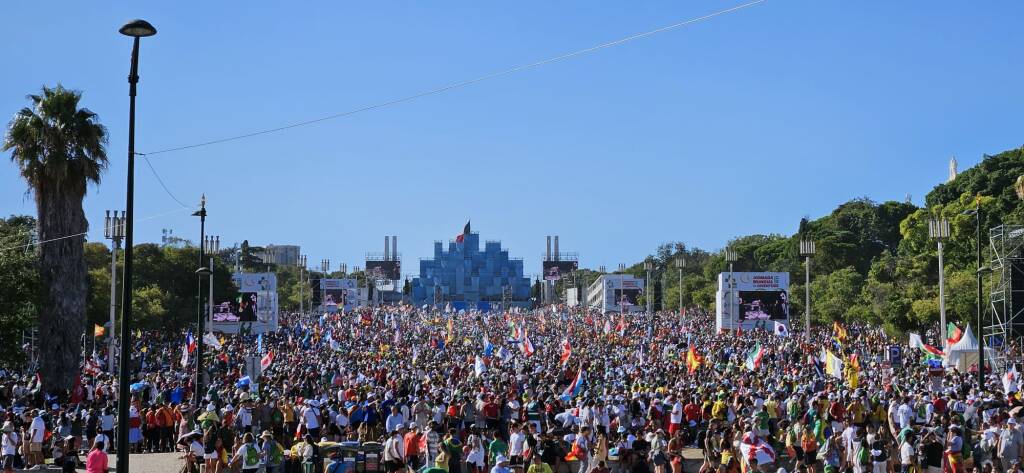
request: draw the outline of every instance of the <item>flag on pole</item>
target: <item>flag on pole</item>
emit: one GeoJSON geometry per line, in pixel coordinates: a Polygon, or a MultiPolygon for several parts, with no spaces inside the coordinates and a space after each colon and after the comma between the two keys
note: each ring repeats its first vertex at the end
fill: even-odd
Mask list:
{"type": "MultiPolygon", "coordinates": [[[[262,333],[260,333],[257,338],[257,352],[259,353],[263,353],[263,338],[262,333]]],[[[206,340],[204,337],[204,341],[206,340]]]]}
{"type": "Polygon", "coordinates": [[[605,335],[608,335],[612,333],[612,329],[610,319],[606,319],[603,327],[603,331],[605,335]]]}
{"type": "Polygon", "coordinates": [[[220,350],[222,347],[221,343],[213,333],[207,332],[203,337],[204,343],[209,346],[216,350],[220,350]]]}
{"type": "Polygon", "coordinates": [[[183,369],[188,367],[189,363],[189,351],[187,346],[185,346],[184,348],[183,346],[183,351],[181,360],[181,364],[183,369]]]}
{"type": "Polygon", "coordinates": [[[535,349],[527,334],[523,333],[523,339],[520,343],[520,348],[526,357],[530,357],[535,353],[535,349]]]}
{"type": "Polygon", "coordinates": [[[105,332],[105,327],[104,327],[100,325],[94,325],[94,337],[100,337],[104,336],[105,332]]]}
{"type": "Polygon", "coordinates": [[[832,353],[831,351],[825,350],[823,356],[825,368],[825,373],[835,378],[839,379],[843,379],[843,368],[844,364],[842,359],[832,353]]]}
{"type": "Polygon", "coordinates": [[[514,340],[519,341],[522,335],[520,330],[517,324],[513,321],[509,321],[510,331],[510,338],[514,340]]]}
{"type": "Polygon", "coordinates": [[[339,342],[332,336],[329,337],[329,346],[332,351],[337,352],[341,350],[341,348],[339,342]]]}
{"type": "Polygon", "coordinates": [[[765,349],[760,345],[762,344],[758,343],[748,352],[746,359],[745,366],[747,369],[752,371],[757,370],[760,366],[763,357],[765,353],[765,349]]]}
{"type": "Polygon", "coordinates": [[[454,335],[453,332],[453,319],[449,317],[447,324],[447,333],[445,341],[447,344],[451,344],[454,335]]]}
{"type": "Polygon", "coordinates": [[[485,332],[483,338],[483,353],[485,357],[489,357],[493,355],[494,346],[489,340],[489,338],[485,332]]]}
{"type": "Polygon", "coordinates": [[[571,346],[568,338],[564,338],[561,344],[562,350],[560,360],[560,364],[564,366],[570,358],[571,354],[571,346]]]}
{"type": "Polygon", "coordinates": [[[618,333],[620,337],[624,337],[625,335],[626,324],[625,323],[624,316],[620,314],[620,317],[618,322],[616,326],[616,330],[618,333]]]}
{"type": "Polygon", "coordinates": [[[471,228],[470,221],[467,221],[461,234],[456,236],[455,240],[457,244],[463,244],[466,236],[470,234],[471,228]]]}
{"type": "Polygon", "coordinates": [[[703,356],[696,354],[695,347],[691,344],[688,350],[686,363],[688,368],[689,373],[692,374],[703,364],[704,360],[703,356]]]}
{"type": "Polygon", "coordinates": [[[271,349],[266,355],[261,358],[260,363],[261,371],[266,371],[270,366],[273,361],[274,357],[274,353],[271,349]]]}
{"type": "Polygon", "coordinates": [[[474,368],[475,376],[480,377],[487,369],[487,368],[482,359],[478,354],[475,358],[474,368]]]}
{"type": "Polygon", "coordinates": [[[947,344],[950,345],[957,343],[961,338],[963,334],[962,330],[950,321],[947,325],[947,344]]]}
{"type": "Polygon", "coordinates": [[[565,397],[572,398],[578,396],[582,391],[583,387],[585,384],[585,373],[581,364],[580,370],[576,376],[563,393],[563,398],[565,397]]]}
{"type": "Polygon", "coordinates": [[[789,337],[789,331],[785,324],[776,320],[774,323],[774,332],[777,336],[784,337],[789,337]]]}
{"type": "Polygon", "coordinates": [[[186,346],[189,354],[190,353],[196,350],[196,341],[193,336],[191,331],[188,331],[186,337],[186,346]]]}
{"type": "Polygon", "coordinates": [[[1003,375],[1002,380],[1005,394],[1009,395],[1011,392],[1015,392],[1019,390],[1019,374],[1016,368],[1016,365],[1012,365],[1010,369],[1003,375]]]}
{"type": "Polygon", "coordinates": [[[499,349],[498,354],[498,358],[499,358],[504,362],[506,362],[512,358],[512,353],[503,346],[499,349]]]}

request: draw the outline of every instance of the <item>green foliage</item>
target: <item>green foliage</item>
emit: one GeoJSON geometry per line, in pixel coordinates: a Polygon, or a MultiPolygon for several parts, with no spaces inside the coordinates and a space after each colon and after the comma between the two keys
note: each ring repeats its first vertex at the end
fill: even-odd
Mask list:
{"type": "Polygon", "coordinates": [[[0,366],[17,366],[26,359],[20,341],[23,330],[30,327],[35,319],[39,306],[41,294],[40,281],[36,263],[37,259],[33,246],[29,246],[33,239],[32,235],[36,224],[34,218],[23,216],[13,216],[7,219],[0,218],[0,338],[6,342],[0,345],[0,366]]]}

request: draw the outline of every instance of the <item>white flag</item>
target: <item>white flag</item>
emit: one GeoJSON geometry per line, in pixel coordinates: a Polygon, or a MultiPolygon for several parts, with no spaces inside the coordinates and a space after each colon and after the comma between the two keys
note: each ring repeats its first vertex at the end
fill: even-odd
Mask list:
{"type": "Polygon", "coordinates": [[[475,359],[474,368],[475,373],[478,378],[487,370],[487,368],[482,359],[478,354],[475,359]]]}
{"type": "Polygon", "coordinates": [[[221,350],[222,346],[220,342],[215,335],[211,332],[207,332],[203,337],[203,343],[211,347],[216,350],[221,350]]]}
{"type": "Polygon", "coordinates": [[[181,360],[181,363],[183,368],[187,368],[189,364],[189,356],[188,347],[187,345],[183,347],[183,352],[181,360]]]}
{"type": "Polygon", "coordinates": [[[788,329],[785,324],[775,320],[774,325],[774,333],[781,337],[787,337],[790,335],[788,329]]]}
{"type": "Polygon", "coordinates": [[[922,339],[919,334],[915,333],[909,333],[909,344],[910,348],[923,348],[924,344],[922,339]]]}

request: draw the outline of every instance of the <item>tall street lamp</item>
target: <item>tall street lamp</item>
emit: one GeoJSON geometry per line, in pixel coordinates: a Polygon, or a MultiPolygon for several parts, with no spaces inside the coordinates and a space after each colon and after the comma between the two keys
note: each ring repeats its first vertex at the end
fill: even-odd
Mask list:
{"type": "Polygon", "coordinates": [[[214,258],[220,251],[219,236],[207,236],[204,241],[205,251],[208,256],[210,274],[208,276],[207,318],[206,319],[207,329],[212,335],[214,305],[213,278],[214,262],[214,258]]]}
{"type": "Polygon", "coordinates": [[[307,255],[300,255],[297,262],[297,266],[299,267],[299,278],[300,314],[304,314],[304,285],[303,274],[305,270],[307,262],[307,255]]]}
{"type": "Polygon", "coordinates": [[[196,371],[195,375],[193,400],[197,409],[201,406],[202,388],[203,352],[204,345],[203,336],[205,332],[204,323],[205,319],[202,308],[202,285],[204,277],[208,275],[207,273],[199,274],[203,270],[209,271],[209,268],[204,266],[205,234],[205,219],[207,215],[205,204],[206,203],[205,194],[201,195],[200,209],[191,215],[200,217],[200,240],[202,243],[199,247],[199,268],[196,272],[199,276],[198,280],[197,303],[197,310],[198,314],[197,318],[196,349],[196,371]]]}
{"type": "Polygon", "coordinates": [[[130,396],[129,385],[131,384],[129,368],[131,350],[132,284],[133,247],[134,177],[135,98],[138,79],[138,62],[140,38],[156,35],[156,30],[149,22],[137,19],[128,22],[119,29],[119,33],[133,38],[133,47],[131,55],[130,73],[128,78],[130,103],[129,112],[128,150],[125,228],[125,253],[122,313],[122,322],[120,328],[121,349],[120,354],[117,441],[117,455],[116,470],[120,472],[129,472],[129,460],[128,425],[130,396]]]}
{"type": "Polygon", "coordinates": [[[734,306],[733,301],[735,284],[733,272],[733,265],[738,260],[738,256],[735,250],[728,247],[724,250],[725,259],[729,265],[728,290],[728,312],[730,321],[733,322],[733,329],[735,329],[736,322],[733,316],[734,306]]]}
{"type": "Polygon", "coordinates": [[[937,241],[939,283],[940,330],[942,342],[944,345],[948,337],[945,305],[944,288],[944,278],[943,241],[949,238],[950,234],[950,227],[947,219],[944,218],[940,219],[929,219],[928,226],[929,237],[937,241]]]}
{"type": "Polygon", "coordinates": [[[682,314],[683,306],[683,285],[682,287],[683,270],[686,266],[686,260],[684,255],[679,255],[675,260],[675,265],[678,271],[679,302],[678,308],[680,315],[682,314]]]}
{"type": "Polygon", "coordinates": [[[978,340],[978,374],[979,390],[984,390],[985,383],[984,366],[984,337],[982,323],[982,279],[984,274],[992,270],[989,268],[983,268],[981,264],[981,224],[980,201],[975,209],[966,210],[961,214],[974,216],[976,225],[976,260],[977,268],[976,275],[977,279],[976,306],[976,329],[978,340]]]}
{"type": "Polygon", "coordinates": [[[646,310],[648,318],[652,317],[653,301],[653,291],[651,281],[651,276],[654,269],[654,263],[652,259],[649,258],[644,261],[644,268],[646,272],[645,288],[646,310]]]}
{"type": "Polygon", "coordinates": [[[805,338],[810,339],[811,302],[810,291],[810,283],[811,261],[816,252],[816,245],[814,239],[802,238],[799,243],[800,256],[805,257],[805,338]]]}
{"type": "Polygon", "coordinates": [[[113,373],[115,365],[114,359],[115,347],[115,339],[114,335],[116,311],[117,304],[116,299],[116,291],[117,285],[116,268],[117,252],[120,246],[121,241],[124,237],[124,228],[125,212],[122,210],[119,218],[118,211],[114,210],[112,215],[110,210],[106,211],[104,234],[105,238],[111,240],[111,274],[110,313],[108,337],[108,372],[113,373]]]}

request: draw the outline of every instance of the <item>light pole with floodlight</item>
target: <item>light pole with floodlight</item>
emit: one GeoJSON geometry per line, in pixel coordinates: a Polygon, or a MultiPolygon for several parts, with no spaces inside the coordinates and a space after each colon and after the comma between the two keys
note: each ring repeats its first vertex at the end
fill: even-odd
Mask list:
{"type": "Polygon", "coordinates": [[[810,334],[811,306],[810,285],[811,261],[816,252],[816,245],[814,240],[809,238],[802,238],[799,243],[800,255],[805,258],[805,339],[810,340],[810,334]]]}
{"type": "Polygon", "coordinates": [[[945,344],[948,337],[945,305],[944,288],[944,268],[943,251],[944,247],[943,243],[950,235],[950,227],[947,219],[944,218],[940,219],[930,219],[928,223],[928,229],[929,237],[937,241],[939,287],[940,330],[942,343],[945,344]]]}

